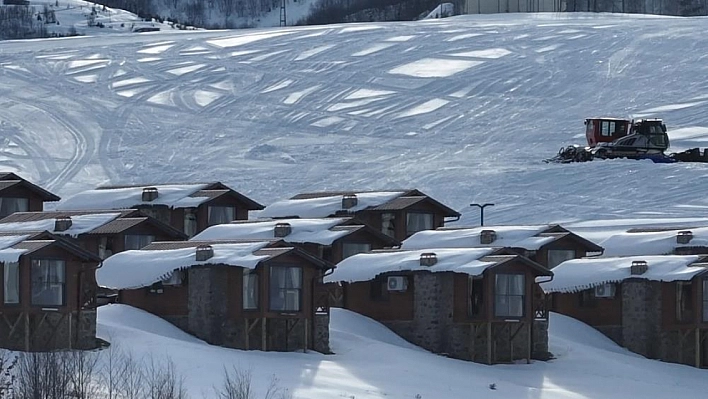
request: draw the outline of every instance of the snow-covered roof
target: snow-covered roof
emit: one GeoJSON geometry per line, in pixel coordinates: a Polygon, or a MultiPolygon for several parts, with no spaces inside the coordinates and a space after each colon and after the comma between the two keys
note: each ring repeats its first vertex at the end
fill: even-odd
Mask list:
{"type": "Polygon", "coordinates": [[[555,240],[555,238],[550,236],[537,237],[536,235],[548,230],[551,226],[547,225],[530,225],[526,226],[485,226],[465,228],[427,230],[418,232],[402,242],[401,248],[406,249],[441,248],[461,248],[484,247],[515,247],[536,250],[542,246],[555,240]],[[496,234],[496,239],[490,244],[481,244],[480,235],[483,230],[493,230],[496,234]]]}
{"type": "Polygon", "coordinates": [[[617,283],[630,278],[638,278],[656,281],[688,281],[698,274],[708,270],[701,266],[691,266],[702,257],[691,255],[687,256],[667,255],[665,256],[645,256],[575,259],[564,262],[553,269],[554,277],[552,281],[539,284],[545,292],[577,292],[607,283],[617,283]],[[648,266],[647,271],[640,275],[631,275],[630,269],[633,261],[645,261],[648,266]]]}
{"type": "Polygon", "coordinates": [[[689,230],[670,230],[638,232],[624,232],[613,235],[603,241],[600,245],[605,248],[604,256],[658,255],[663,255],[672,253],[676,248],[683,247],[691,247],[704,246],[708,247],[708,227],[701,228],[693,228],[689,230]],[[677,236],[680,231],[690,231],[694,237],[686,244],[679,244],[677,241],[677,236]]]}
{"type": "Polygon", "coordinates": [[[17,262],[20,256],[27,251],[23,249],[10,248],[14,245],[23,241],[29,237],[26,235],[14,235],[12,236],[0,236],[0,263],[13,262],[17,262]]]}
{"type": "MultiPolygon", "coordinates": [[[[269,218],[274,217],[286,217],[290,216],[304,218],[321,218],[333,215],[338,211],[343,210],[342,205],[342,201],[343,195],[333,195],[314,198],[296,199],[289,199],[276,202],[266,207],[258,216],[269,218]]],[[[383,192],[370,192],[354,193],[357,198],[357,205],[346,210],[352,212],[356,212],[371,207],[375,207],[390,201],[404,194],[404,191],[385,191],[383,192]]]]}
{"type": "Polygon", "coordinates": [[[173,271],[198,265],[213,264],[220,264],[254,269],[260,261],[268,257],[267,255],[254,255],[253,253],[266,246],[268,242],[248,243],[212,244],[214,256],[205,261],[195,261],[196,247],[165,250],[132,250],[118,253],[104,260],[102,267],[97,270],[96,280],[100,286],[116,289],[130,289],[148,286],[170,276],[173,271]]]}
{"type": "Polygon", "coordinates": [[[128,187],[97,189],[84,191],[59,202],[56,207],[57,211],[108,209],[125,209],[142,205],[165,205],[173,208],[194,207],[212,199],[208,197],[189,197],[193,194],[209,186],[208,184],[183,184],[181,185],[150,185],[134,187],[128,187]],[[158,191],[158,196],[155,200],[147,202],[142,200],[143,188],[155,187],[158,191]]]}
{"type": "Polygon", "coordinates": [[[48,219],[33,221],[22,222],[0,223],[0,232],[37,232],[46,231],[60,235],[68,235],[74,237],[94,230],[119,217],[121,213],[99,213],[95,214],[91,214],[72,216],[71,219],[72,223],[69,229],[62,231],[55,231],[55,219],[48,219]]]}
{"type": "Polygon", "coordinates": [[[323,245],[330,245],[336,240],[349,234],[348,230],[334,231],[328,230],[348,220],[347,218],[325,218],[321,219],[283,219],[241,222],[211,226],[191,239],[196,241],[213,240],[234,240],[238,239],[267,240],[275,238],[274,231],[276,224],[283,223],[289,223],[292,230],[290,234],[283,238],[286,242],[303,243],[313,243],[323,245]]]}
{"type": "Polygon", "coordinates": [[[479,260],[495,251],[491,248],[437,248],[435,249],[392,251],[363,253],[354,255],[345,259],[339,263],[333,273],[325,278],[325,282],[338,282],[342,281],[351,282],[371,280],[381,273],[402,271],[456,272],[475,276],[480,275],[488,268],[497,263],[479,260]],[[420,258],[423,253],[436,253],[437,263],[432,266],[420,266],[420,258]]]}

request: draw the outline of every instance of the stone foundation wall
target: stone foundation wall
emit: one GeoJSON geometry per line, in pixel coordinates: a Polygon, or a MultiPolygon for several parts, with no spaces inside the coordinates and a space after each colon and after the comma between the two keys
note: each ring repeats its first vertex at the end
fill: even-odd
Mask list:
{"type": "Polygon", "coordinates": [[[330,324],[330,314],[316,314],[314,322],[314,329],[313,340],[314,338],[313,348],[315,351],[326,354],[332,354],[329,344],[330,338],[329,324],[330,324]]]}
{"type": "Polygon", "coordinates": [[[48,312],[29,314],[29,318],[15,314],[4,314],[8,321],[15,326],[10,335],[11,328],[3,319],[0,325],[0,347],[5,349],[16,350],[42,351],[72,349],[93,349],[97,347],[96,330],[96,310],[85,310],[85,311],[69,313],[48,312]]]}
{"type": "Polygon", "coordinates": [[[661,322],[661,286],[659,282],[655,282],[643,280],[625,280],[622,285],[621,293],[622,297],[622,343],[628,349],[649,358],[658,358],[661,322]]]}

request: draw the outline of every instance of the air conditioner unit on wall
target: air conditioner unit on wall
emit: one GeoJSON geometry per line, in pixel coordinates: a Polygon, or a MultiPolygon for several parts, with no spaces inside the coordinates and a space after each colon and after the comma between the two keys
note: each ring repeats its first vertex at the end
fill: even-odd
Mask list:
{"type": "Polygon", "coordinates": [[[387,287],[388,291],[406,291],[408,283],[407,277],[403,276],[389,276],[387,280],[387,287]]]}
{"type": "Polygon", "coordinates": [[[594,293],[595,297],[600,298],[613,298],[615,295],[615,284],[609,283],[608,283],[594,287],[594,293]]]}

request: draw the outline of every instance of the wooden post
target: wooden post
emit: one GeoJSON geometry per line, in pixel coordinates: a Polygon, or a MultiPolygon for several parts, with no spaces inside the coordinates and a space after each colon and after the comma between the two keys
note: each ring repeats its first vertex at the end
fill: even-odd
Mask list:
{"type": "Polygon", "coordinates": [[[69,348],[70,350],[73,349],[72,342],[73,342],[72,337],[72,314],[73,313],[69,312],[68,325],[68,330],[69,348]]]}
{"type": "Polygon", "coordinates": [[[249,319],[245,318],[244,320],[245,328],[245,350],[249,350],[249,338],[250,332],[249,319]]]}
{"type": "Polygon", "coordinates": [[[30,330],[29,313],[25,313],[25,341],[25,351],[29,351],[30,349],[30,330]]]}
{"type": "Polygon", "coordinates": [[[527,324],[528,343],[527,352],[527,364],[531,363],[532,350],[533,344],[532,327],[533,321],[527,324]]]}
{"type": "Polygon", "coordinates": [[[261,348],[263,351],[267,351],[267,330],[266,323],[267,319],[265,317],[261,319],[262,323],[261,328],[261,333],[262,337],[261,348]]]}
{"type": "Polygon", "coordinates": [[[475,360],[475,346],[476,330],[476,326],[473,322],[470,325],[470,360],[474,362],[475,360]]]}
{"type": "Polygon", "coordinates": [[[487,362],[490,366],[492,363],[493,358],[492,353],[492,324],[490,320],[487,324],[487,362]]]}
{"type": "Polygon", "coordinates": [[[695,331],[695,367],[700,368],[701,364],[700,365],[701,355],[701,350],[700,329],[698,326],[695,331]]]}
{"type": "Polygon", "coordinates": [[[303,319],[304,321],[304,332],[303,330],[304,335],[304,339],[303,352],[306,353],[307,353],[308,345],[308,320],[307,318],[303,319]]]}

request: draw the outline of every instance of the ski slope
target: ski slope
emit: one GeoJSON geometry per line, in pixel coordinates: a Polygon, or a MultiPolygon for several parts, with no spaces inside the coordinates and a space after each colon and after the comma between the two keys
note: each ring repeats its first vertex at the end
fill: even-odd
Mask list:
{"type": "Polygon", "coordinates": [[[185,385],[192,397],[211,397],[214,387],[220,384],[224,369],[236,368],[252,371],[256,397],[262,397],[271,377],[277,376],[281,388],[288,389],[295,399],[383,399],[412,399],[418,396],[424,399],[475,399],[498,398],[571,399],[592,398],[615,399],[634,397],[651,399],[704,397],[708,386],[704,370],[644,359],[617,346],[604,336],[586,325],[562,315],[550,314],[550,348],[557,358],[548,362],[535,362],[531,364],[489,366],[438,356],[411,345],[375,321],[343,309],[332,309],[331,344],[334,355],[323,355],[315,352],[301,353],[285,353],[233,350],[212,346],[184,333],[165,321],[140,310],[123,305],[109,305],[98,309],[98,333],[122,351],[129,350],[138,359],[151,356],[155,359],[171,358],[178,372],[185,377],[185,385]],[[488,387],[495,383],[495,391],[488,387]]]}
{"type": "Polygon", "coordinates": [[[649,161],[613,160],[571,165],[543,164],[564,145],[584,142],[583,118],[596,115],[661,117],[666,120],[674,152],[708,143],[708,82],[705,77],[708,19],[583,13],[478,15],[412,22],[333,25],[230,31],[162,32],[0,43],[0,169],[16,171],[64,197],[103,183],[222,181],[265,205],[306,190],[418,188],[463,213],[461,224],[478,224],[478,209],[469,207],[470,202],[492,202],[497,205],[487,209],[486,222],[491,224],[567,222],[607,219],[706,217],[708,203],[703,189],[708,177],[708,164],[653,164],[649,161]]]}

